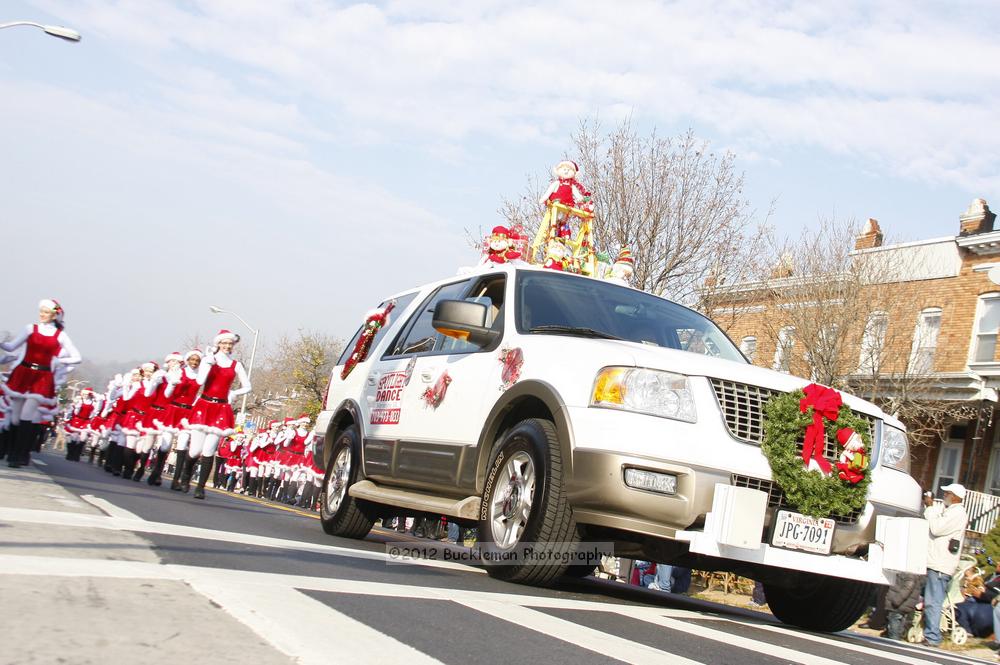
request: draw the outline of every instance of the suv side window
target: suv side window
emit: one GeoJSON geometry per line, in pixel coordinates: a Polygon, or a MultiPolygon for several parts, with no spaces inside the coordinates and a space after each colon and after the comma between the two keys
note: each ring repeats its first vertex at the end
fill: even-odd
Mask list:
{"type": "MultiPolygon", "coordinates": [[[[383,327],[376,334],[372,342],[371,349],[374,350],[378,345],[388,330],[393,328],[394,317],[402,314],[416,296],[418,292],[412,292],[396,298],[396,304],[393,311],[389,317],[389,325],[383,327]]],[[[345,347],[336,365],[342,367],[353,352],[359,338],[364,328],[364,324],[361,325],[345,347]]],[[[389,301],[384,301],[379,305],[379,309],[383,308],[387,305],[389,301]]]]}
{"type": "Polygon", "coordinates": [[[438,344],[438,338],[443,336],[434,329],[432,325],[433,312],[438,301],[460,299],[468,287],[470,279],[442,286],[425,300],[412,316],[408,325],[386,352],[384,357],[409,355],[429,352],[434,350],[438,344]]]}
{"type": "MultiPolygon", "coordinates": [[[[465,300],[481,303],[487,306],[487,317],[486,324],[494,330],[502,331],[503,325],[504,300],[506,283],[505,275],[493,275],[479,280],[465,296],[465,300]]],[[[467,341],[441,335],[441,340],[437,348],[442,352],[450,354],[471,353],[482,350],[480,347],[467,341]]]]}

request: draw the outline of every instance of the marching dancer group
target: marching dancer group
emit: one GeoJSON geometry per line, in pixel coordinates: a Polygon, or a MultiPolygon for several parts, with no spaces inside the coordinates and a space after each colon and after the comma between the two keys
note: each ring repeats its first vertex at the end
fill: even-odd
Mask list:
{"type": "Polygon", "coordinates": [[[230,404],[232,399],[250,391],[250,382],[242,363],[231,356],[239,336],[223,329],[213,338],[213,345],[204,351],[192,350],[183,355],[177,352],[166,355],[161,366],[151,361],[111,380],[105,394],[99,396],[87,388],[82,392],[64,429],[68,438],[67,458],[78,460],[84,446],[89,443],[94,451],[98,451],[105,470],[126,480],[140,481],[150,466],[149,485],[162,485],[161,475],[171,449],[175,447],[177,463],[172,489],[190,491],[193,472],[200,459],[194,494],[195,499],[205,499],[205,489],[220,442],[236,433],[234,413],[230,404]]]}
{"type": "MultiPolygon", "coordinates": [[[[194,499],[205,499],[205,488],[215,468],[215,486],[261,498],[315,507],[325,471],[314,457],[314,437],[308,416],[275,421],[255,433],[237,431],[231,400],[250,391],[248,374],[240,361],[231,356],[240,336],[224,329],[215,336],[209,349],[166,354],[161,365],[150,361],[110,380],[104,394],[85,387],[72,403],[62,423],[68,459],[78,461],[86,449],[107,472],[126,480],[141,481],[149,470],[148,485],[161,486],[164,469],[172,452],[174,471],[170,489],[188,494],[194,483],[194,499]]],[[[0,459],[6,457],[11,468],[28,465],[31,449],[38,450],[58,408],[58,391],[81,356],[63,329],[64,311],[55,299],[39,302],[39,322],[27,326],[21,334],[0,343],[0,350],[21,355],[0,355],[0,365],[19,361],[6,381],[0,381],[0,459]]]]}

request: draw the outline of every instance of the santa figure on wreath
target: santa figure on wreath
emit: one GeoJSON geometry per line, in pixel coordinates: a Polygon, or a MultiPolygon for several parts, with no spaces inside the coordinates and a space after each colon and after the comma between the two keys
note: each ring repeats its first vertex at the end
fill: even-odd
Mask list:
{"type": "Polygon", "coordinates": [[[864,473],[868,465],[868,461],[863,440],[859,434],[850,428],[843,428],[838,430],[837,437],[843,449],[835,466],[838,471],[839,478],[852,484],[856,484],[864,478],[864,473]]]}

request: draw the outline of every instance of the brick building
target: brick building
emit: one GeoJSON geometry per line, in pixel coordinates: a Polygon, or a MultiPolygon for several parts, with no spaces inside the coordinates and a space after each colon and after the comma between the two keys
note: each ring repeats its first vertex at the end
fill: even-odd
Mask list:
{"type": "Polygon", "coordinates": [[[983,199],[976,199],[960,217],[956,235],[885,246],[878,222],[871,219],[846,252],[848,269],[832,272],[797,271],[792,259],[782,259],[767,280],[727,285],[714,296],[712,315],[755,364],[806,376],[885,404],[905,398],[915,403],[942,405],[950,415],[947,425],[921,428],[921,423],[906,422],[922,444],[912,445],[911,474],[926,489],[957,481],[974,490],[1000,496],[1000,429],[996,424],[996,394],[1000,386],[1000,351],[996,339],[1000,322],[1000,230],[994,230],[995,215],[983,199]]]}

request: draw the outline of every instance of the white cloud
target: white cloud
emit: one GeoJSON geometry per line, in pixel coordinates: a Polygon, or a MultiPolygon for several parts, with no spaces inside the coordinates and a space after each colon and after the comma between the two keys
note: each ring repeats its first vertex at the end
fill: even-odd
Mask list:
{"type": "MultiPolygon", "coordinates": [[[[95,0],[33,0],[35,6],[85,34],[77,55],[130,70],[94,71],[90,87],[75,93],[57,85],[24,82],[15,67],[0,70],[4,91],[0,122],[23,130],[7,140],[6,186],[22,188],[18,213],[37,212],[27,191],[54,185],[75,198],[81,220],[111,233],[106,243],[117,255],[138,251],[142,234],[122,232],[120,220],[134,214],[144,229],[176,225],[186,233],[232,237],[244,250],[264,256],[287,243],[296,280],[320,280],[325,273],[311,264],[327,260],[333,275],[373,280],[367,294],[400,288],[412,276],[374,269],[372,265],[404,265],[430,277],[464,244],[459,228],[482,224],[466,206],[449,218],[426,212],[449,203],[419,198],[427,177],[387,175],[381,184],[356,175],[351,163],[398,150],[412,162],[454,172],[448,188],[489,192],[480,176],[493,151],[562,154],[580,117],[598,113],[607,124],[630,114],[648,124],[693,126],[752,160],[774,165],[780,153],[798,152],[819,160],[846,156],[880,176],[989,192],[1000,188],[1000,134],[996,131],[1000,84],[1000,48],[990,31],[998,13],[989,2],[937,7],[901,1],[828,3],[746,2],[561,1],[534,5],[514,2],[397,2],[343,5],[317,0],[142,2],[95,0]],[[58,139],[75,153],[67,163],[46,165],[27,148],[58,139]],[[364,250],[377,242],[376,259],[364,250]]],[[[333,327],[344,331],[369,304],[354,292],[345,292],[345,312],[333,327]]],[[[274,297],[267,307],[300,323],[307,299],[274,297]]],[[[472,212],[493,211],[503,190],[472,212]]],[[[230,279],[223,268],[213,267],[212,280],[230,279]]]]}
{"type": "MultiPolygon", "coordinates": [[[[157,51],[186,50],[248,68],[274,83],[275,88],[242,92],[260,98],[305,96],[334,110],[345,136],[390,143],[401,136],[419,136],[438,153],[453,154],[471,136],[499,137],[515,141],[564,140],[567,123],[596,109],[629,109],[650,119],[709,126],[732,142],[753,134],[757,153],[773,146],[813,146],[836,153],[858,155],[911,177],[995,186],[1000,159],[983,161],[972,153],[1000,154],[1000,139],[990,112],[1000,96],[1000,46],[988,35],[990,3],[936,9],[907,2],[808,4],[777,2],[558,2],[535,6],[518,3],[396,3],[337,7],[320,1],[248,3],[231,0],[200,0],[185,12],[178,4],[47,0],[38,4],[113,41],[127,40],[129,47],[157,51]]],[[[287,123],[277,115],[269,119],[282,127],[308,126],[301,113],[287,123]]],[[[248,101],[234,94],[231,106],[236,109],[248,101]]]]}

